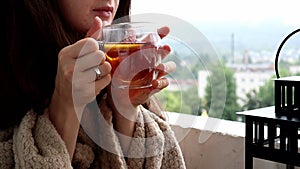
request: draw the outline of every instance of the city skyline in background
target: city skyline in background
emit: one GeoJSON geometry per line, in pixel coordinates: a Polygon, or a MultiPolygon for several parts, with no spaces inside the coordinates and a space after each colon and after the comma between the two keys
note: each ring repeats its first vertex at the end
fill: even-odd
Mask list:
{"type": "MultiPolygon", "coordinates": [[[[149,14],[149,19],[157,18],[161,24],[165,19],[163,15],[169,15],[172,19],[164,21],[172,24],[170,35],[183,38],[183,42],[195,42],[196,45],[190,46],[179,46],[186,43],[177,43],[178,46],[174,46],[177,50],[173,59],[177,61],[177,71],[173,74],[167,89],[168,92],[174,92],[175,97],[171,94],[165,97],[173,97],[168,100],[179,100],[178,104],[185,102],[189,108],[181,108],[184,113],[191,107],[207,104],[206,95],[210,96],[210,92],[207,93],[207,86],[218,86],[210,81],[212,77],[211,72],[203,63],[207,62],[198,63],[197,52],[200,53],[211,47],[216,52],[218,60],[224,63],[223,74],[227,68],[234,71],[229,80],[234,79],[234,89],[235,93],[225,93],[229,96],[236,96],[239,109],[246,109],[254,107],[246,107],[249,95],[254,91],[259,94],[259,88],[265,86],[275,74],[274,65],[275,55],[280,44],[288,34],[300,28],[300,18],[298,18],[297,9],[299,2],[295,0],[278,1],[264,0],[251,0],[246,1],[234,0],[221,1],[219,0],[199,1],[191,0],[180,1],[176,0],[153,0],[149,1],[142,0],[132,1],[132,15],[149,14]],[[191,100],[188,99],[195,95],[202,100],[193,105],[195,98],[191,100]],[[182,95],[188,93],[188,96],[182,96],[182,101],[180,96],[176,95],[176,91],[184,91],[182,95]],[[199,48],[196,53],[193,53],[193,47],[199,48]],[[171,34],[173,29],[178,30],[173,34],[171,34]],[[200,33],[206,37],[208,41],[200,35],[200,33]],[[197,88],[197,92],[193,91],[193,87],[197,88]],[[200,32],[195,32],[193,28],[195,28],[200,32]],[[185,52],[184,47],[190,50],[185,52]],[[153,18],[151,18],[151,14],[155,14],[153,18]],[[157,14],[163,14],[160,18],[157,14]],[[181,26],[186,23],[191,25],[187,25],[181,26]],[[212,45],[205,44],[208,42],[212,45]]],[[[300,72],[300,32],[287,40],[280,54],[280,59],[291,63],[287,70],[293,73],[300,72]]],[[[234,104],[226,104],[226,108],[235,111],[226,113],[233,113],[238,110],[234,104]]],[[[268,100],[264,100],[262,104],[268,104],[272,101],[272,97],[268,100]]],[[[255,95],[256,100],[262,100],[259,95],[255,95]]],[[[210,53],[209,57],[213,60],[215,55],[210,53]]],[[[195,110],[191,109],[189,113],[196,114],[195,110]]],[[[181,109],[173,110],[170,111],[180,112],[181,109]]],[[[267,94],[272,94],[269,90],[267,94]]],[[[177,105],[172,102],[172,106],[177,105]]],[[[228,86],[225,88],[233,88],[228,86]]],[[[235,102],[233,99],[231,103],[235,102]]]]}
{"type": "MultiPolygon", "coordinates": [[[[269,0],[257,0],[245,1],[233,0],[221,1],[217,0],[203,1],[197,1],[197,4],[194,0],[178,1],[166,0],[162,1],[156,0],[147,1],[144,0],[132,1],[132,15],[147,13],[159,13],[173,16],[186,21],[198,29],[211,43],[219,54],[223,56],[232,52],[232,45],[234,45],[234,49],[237,52],[244,52],[245,50],[256,51],[267,50],[274,53],[283,39],[291,32],[300,28],[300,19],[297,14],[297,7],[299,2],[295,0],[289,0],[276,2],[269,0]]],[[[291,40],[285,45],[294,48],[300,43],[300,34],[295,40],[291,40]]]]}

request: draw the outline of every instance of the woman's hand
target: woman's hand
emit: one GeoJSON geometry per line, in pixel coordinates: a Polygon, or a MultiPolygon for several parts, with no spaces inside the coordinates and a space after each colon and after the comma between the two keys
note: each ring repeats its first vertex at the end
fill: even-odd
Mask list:
{"type": "MultiPolygon", "coordinates": [[[[151,87],[139,89],[121,89],[110,86],[108,95],[110,100],[108,101],[113,108],[115,115],[128,119],[126,120],[135,121],[137,114],[137,106],[147,102],[152,95],[160,91],[165,88],[169,85],[169,81],[164,76],[172,72],[176,69],[176,64],[173,62],[168,62],[166,63],[162,63],[157,66],[158,76],[152,83],[151,87]]],[[[160,47],[158,51],[162,58],[163,59],[170,53],[171,49],[169,45],[165,45],[160,47]]],[[[162,39],[169,33],[169,27],[163,27],[158,29],[158,33],[162,39]]]]}
{"type": "Polygon", "coordinates": [[[95,39],[99,37],[99,31],[101,28],[101,20],[98,18],[96,18],[93,27],[87,32],[87,38],[80,40],[74,44],[66,47],[61,50],[58,57],[58,66],[56,79],[55,90],[56,94],[63,100],[64,104],[70,106],[74,106],[80,110],[84,108],[86,104],[87,104],[94,100],[97,94],[105,87],[109,84],[111,79],[110,74],[111,67],[109,63],[105,61],[105,55],[101,50],[100,52],[98,44],[95,39]],[[101,78],[97,80],[95,69],[98,67],[101,73],[101,78]]]}
{"type": "Polygon", "coordinates": [[[59,52],[57,72],[55,84],[55,89],[48,110],[50,119],[65,142],[71,158],[72,158],[74,151],[79,128],[80,120],[84,109],[87,104],[94,100],[97,94],[110,83],[111,79],[110,73],[111,67],[109,63],[105,61],[105,56],[103,52],[99,50],[98,44],[96,40],[100,35],[100,31],[102,26],[102,22],[99,18],[95,18],[94,23],[90,30],[87,33],[87,37],[71,45],[64,48],[59,52]],[[101,72],[101,78],[97,79],[95,68],[99,68],[101,72]]]}
{"type": "Polygon", "coordinates": [[[94,100],[97,94],[105,87],[109,84],[111,79],[110,74],[111,67],[109,63],[105,61],[105,56],[103,52],[99,50],[97,42],[91,38],[85,38],[61,50],[59,56],[58,68],[57,72],[55,88],[55,94],[63,101],[65,106],[68,106],[78,108],[78,110],[82,110],[87,104],[94,100]],[[97,79],[95,68],[99,68],[101,74],[101,78],[97,79]]]}
{"type": "MultiPolygon", "coordinates": [[[[158,92],[164,88],[168,86],[169,83],[167,79],[163,77],[176,69],[176,65],[172,61],[167,63],[163,63],[157,66],[157,69],[159,73],[157,79],[153,81],[152,86],[148,88],[138,89],[125,89],[115,88],[110,85],[108,89],[108,101],[110,106],[112,107],[114,119],[114,127],[117,131],[120,141],[121,146],[124,154],[126,154],[135,128],[135,124],[138,113],[138,105],[142,104],[148,101],[153,94],[158,92]]],[[[171,50],[170,46],[166,45],[160,47],[158,51],[162,58],[163,59],[169,54],[171,50]]],[[[169,27],[163,27],[157,31],[161,38],[165,37],[169,32],[169,27]]]]}
{"type": "MultiPolygon", "coordinates": [[[[168,78],[167,80],[164,76],[172,72],[176,69],[176,64],[173,62],[165,62],[167,63],[162,63],[158,65],[156,69],[159,73],[157,79],[156,79],[152,82],[152,86],[148,88],[138,89],[120,89],[111,87],[110,91],[113,97],[113,100],[116,100],[114,104],[116,108],[121,107],[118,109],[123,110],[127,108],[125,107],[129,107],[132,106],[133,108],[148,101],[149,97],[163,89],[169,85],[168,78]]],[[[162,61],[169,54],[171,50],[170,46],[166,45],[160,47],[158,51],[161,56],[162,56],[162,61]]],[[[163,28],[158,29],[158,33],[162,39],[163,38],[169,33],[169,28],[167,27],[161,27],[163,28]]]]}

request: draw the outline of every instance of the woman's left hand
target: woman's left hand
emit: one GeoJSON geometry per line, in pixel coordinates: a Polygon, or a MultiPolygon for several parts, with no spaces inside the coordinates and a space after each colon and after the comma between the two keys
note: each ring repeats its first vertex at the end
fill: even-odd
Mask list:
{"type": "MultiPolygon", "coordinates": [[[[169,83],[168,79],[164,77],[166,75],[172,72],[176,69],[176,65],[174,62],[170,61],[171,62],[162,63],[157,66],[157,69],[159,73],[157,79],[156,79],[152,82],[152,86],[148,88],[138,89],[120,89],[111,87],[110,91],[112,96],[112,100],[115,108],[119,109],[118,112],[121,110],[127,109],[129,105],[133,108],[137,107],[139,105],[147,102],[152,95],[160,91],[165,88],[169,85],[169,83]]],[[[160,47],[158,51],[162,57],[162,61],[171,51],[171,49],[169,45],[164,45],[160,47]]],[[[169,33],[169,28],[167,27],[163,27],[159,29],[158,28],[158,33],[162,39],[163,38],[169,33]]]]}
{"type": "MultiPolygon", "coordinates": [[[[112,107],[114,119],[114,127],[117,131],[120,141],[121,146],[125,154],[127,153],[131,140],[130,138],[132,137],[135,129],[135,124],[138,114],[138,105],[140,105],[147,102],[152,95],[160,91],[168,86],[169,82],[164,76],[172,72],[176,69],[176,64],[173,62],[168,62],[166,63],[162,63],[157,66],[158,73],[158,77],[152,82],[152,86],[148,88],[138,89],[124,89],[114,88],[110,85],[108,89],[108,101],[110,106],[112,107]]],[[[169,45],[165,45],[160,47],[158,51],[162,57],[162,60],[170,53],[171,49],[169,45]]],[[[163,27],[158,30],[158,33],[162,39],[164,37],[169,33],[169,27],[163,27]]]]}

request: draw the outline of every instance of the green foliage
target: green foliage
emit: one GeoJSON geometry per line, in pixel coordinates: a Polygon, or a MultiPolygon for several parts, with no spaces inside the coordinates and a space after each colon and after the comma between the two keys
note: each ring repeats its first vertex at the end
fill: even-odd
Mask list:
{"type": "Polygon", "coordinates": [[[159,100],[161,100],[161,102],[162,102],[164,106],[167,111],[176,112],[180,112],[177,110],[180,110],[181,105],[180,100],[181,96],[179,91],[175,91],[173,92],[165,90],[163,91],[165,99],[164,97],[163,99],[161,95],[158,95],[159,100]]]}
{"type": "Polygon", "coordinates": [[[234,77],[234,72],[233,70],[226,67],[215,67],[215,69],[211,71],[211,75],[209,76],[207,80],[210,81],[214,81],[214,80],[218,83],[214,83],[213,86],[207,86],[205,90],[206,92],[205,97],[206,103],[207,101],[206,109],[209,110],[212,105],[219,107],[217,110],[221,110],[224,105],[224,101],[225,102],[225,106],[223,112],[218,111],[218,112],[213,111],[208,113],[209,116],[212,117],[220,118],[228,120],[236,120],[236,114],[235,114],[239,109],[237,102],[236,89],[236,85],[234,77]],[[217,99],[212,100],[212,88],[210,87],[213,87],[217,99]],[[221,77],[225,75],[225,82],[223,77],[221,77]],[[225,96],[223,96],[224,91],[225,89],[225,96]],[[222,99],[224,98],[225,100],[222,99]]]}
{"type": "MultiPolygon", "coordinates": [[[[157,94],[163,105],[166,110],[169,111],[188,114],[200,115],[203,107],[208,111],[208,116],[230,120],[237,120],[236,112],[242,110],[249,110],[269,106],[274,105],[274,83],[273,79],[277,77],[273,77],[257,90],[253,90],[246,94],[245,104],[241,107],[237,104],[236,85],[233,70],[229,68],[220,66],[214,66],[209,68],[204,66],[202,62],[195,60],[196,56],[192,53],[185,53],[179,50],[170,54],[164,61],[174,61],[177,66],[176,71],[167,76],[173,79],[181,80],[190,79],[198,79],[198,70],[206,69],[208,68],[211,73],[207,80],[208,81],[208,85],[205,90],[205,96],[202,101],[198,96],[197,87],[192,87],[186,90],[180,91],[172,91],[164,90],[157,94]],[[213,109],[221,111],[209,111],[213,109]],[[211,95],[213,91],[214,96],[211,95]],[[214,83],[210,82],[214,81],[214,83]]],[[[279,65],[279,71],[280,77],[291,76],[291,73],[287,70],[291,64],[282,60],[279,65]]],[[[210,58],[210,56],[202,56],[206,58],[210,58]]],[[[226,60],[227,56],[222,59],[226,60]]],[[[300,75],[300,72],[295,75],[300,75]]],[[[292,63],[296,65],[299,63],[292,63]]]]}
{"type": "Polygon", "coordinates": [[[274,105],[274,81],[272,80],[270,80],[266,82],[265,85],[261,86],[259,89],[258,96],[258,100],[262,100],[259,102],[261,102],[260,107],[265,107],[274,105]]]}
{"type": "MultiPolygon", "coordinates": [[[[275,83],[273,79],[277,79],[275,75],[269,79],[263,86],[259,87],[259,90],[257,91],[253,90],[246,94],[246,99],[244,100],[245,104],[242,106],[242,110],[250,110],[274,105],[274,83],[275,83]]],[[[279,71],[280,77],[284,77],[293,75],[286,69],[284,68],[279,71]]]]}
{"type": "Polygon", "coordinates": [[[183,91],[175,91],[163,90],[160,94],[159,92],[156,96],[160,101],[164,107],[166,111],[175,112],[186,114],[189,114],[198,115],[199,113],[201,102],[199,97],[198,96],[197,91],[197,87],[192,87],[188,89],[183,91]]]}
{"type": "Polygon", "coordinates": [[[260,108],[262,103],[261,99],[258,97],[258,93],[257,91],[253,89],[254,90],[252,90],[246,94],[246,99],[242,101],[246,102],[245,103],[242,107],[242,110],[250,110],[260,108]]]}
{"type": "Polygon", "coordinates": [[[185,105],[190,107],[190,113],[188,114],[199,115],[200,115],[201,101],[199,97],[198,96],[198,91],[197,86],[193,86],[182,93],[183,98],[183,102],[185,105]]]}

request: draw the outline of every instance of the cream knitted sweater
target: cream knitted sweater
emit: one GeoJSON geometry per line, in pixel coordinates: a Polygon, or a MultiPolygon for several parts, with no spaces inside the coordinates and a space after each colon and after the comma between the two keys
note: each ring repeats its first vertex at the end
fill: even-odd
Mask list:
{"type": "MultiPolygon", "coordinates": [[[[116,132],[113,128],[112,121],[112,112],[103,101],[100,105],[100,110],[97,117],[96,123],[81,123],[86,125],[81,127],[79,133],[74,156],[71,162],[69,158],[68,152],[64,143],[60,136],[50,121],[46,113],[42,115],[37,115],[34,111],[29,111],[23,118],[19,125],[13,128],[0,131],[0,169],[20,168],[24,169],[31,168],[42,169],[78,168],[83,169],[88,168],[111,169],[139,169],[143,168],[156,169],[160,168],[171,169],[186,169],[181,150],[171,129],[167,122],[161,119],[156,115],[141,107],[139,113],[138,121],[136,124],[136,129],[127,155],[123,155],[116,132]],[[95,130],[95,124],[99,126],[99,130],[95,130]]],[[[82,119],[87,121],[92,119],[90,116],[82,119]]]]}

